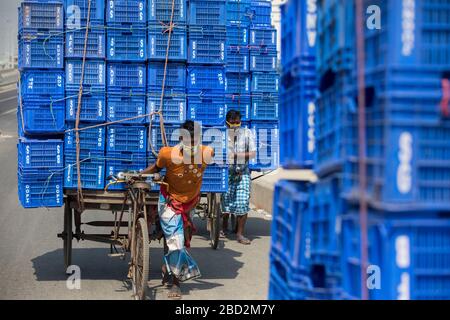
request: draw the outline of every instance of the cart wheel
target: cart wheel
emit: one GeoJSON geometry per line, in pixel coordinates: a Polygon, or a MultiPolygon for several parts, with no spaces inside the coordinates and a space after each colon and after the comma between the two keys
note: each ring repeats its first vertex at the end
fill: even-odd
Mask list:
{"type": "Polygon", "coordinates": [[[210,242],[212,249],[216,250],[218,246],[221,227],[221,199],[220,194],[211,194],[208,198],[208,202],[212,204],[210,206],[211,210],[208,213],[208,217],[210,224],[210,242]]]}
{"type": "Polygon", "coordinates": [[[64,261],[65,271],[67,274],[67,269],[72,263],[72,240],[73,236],[72,225],[73,217],[72,213],[73,211],[70,207],[68,203],[65,204],[64,215],[64,232],[63,243],[64,261]]]}
{"type": "Polygon", "coordinates": [[[149,264],[149,243],[148,228],[144,218],[139,218],[136,227],[135,236],[136,242],[134,246],[135,250],[133,257],[133,290],[134,296],[136,300],[144,300],[146,296],[146,292],[148,284],[149,264]]]}

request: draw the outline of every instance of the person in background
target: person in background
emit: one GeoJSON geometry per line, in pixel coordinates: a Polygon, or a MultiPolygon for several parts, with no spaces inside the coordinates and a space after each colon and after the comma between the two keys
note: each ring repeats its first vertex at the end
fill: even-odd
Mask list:
{"type": "Polygon", "coordinates": [[[206,169],[207,165],[211,163],[214,156],[214,150],[210,147],[201,145],[201,127],[197,122],[187,121],[180,127],[180,143],[173,147],[163,147],[160,151],[156,163],[144,170],[141,174],[151,174],[166,170],[163,182],[168,185],[162,184],[160,189],[159,206],[159,214],[161,227],[164,234],[164,264],[162,268],[163,276],[163,284],[172,284],[168,296],[172,299],[181,299],[180,282],[200,277],[200,271],[197,264],[187,251],[195,228],[191,220],[191,214],[200,200],[203,175],[206,169]]]}
{"type": "Polygon", "coordinates": [[[231,214],[236,216],[236,230],[237,241],[242,244],[248,245],[252,242],[244,236],[244,230],[247,219],[249,208],[251,185],[251,178],[248,164],[249,160],[256,157],[256,148],[254,136],[250,130],[242,127],[241,116],[240,112],[235,110],[230,110],[226,116],[226,122],[228,129],[228,153],[227,155],[230,166],[229,171],[229,189],[222,197],[222,203],[223,225],[221,233],[221,237],[226,237],[228,233],[228,221],[231,214]]]}

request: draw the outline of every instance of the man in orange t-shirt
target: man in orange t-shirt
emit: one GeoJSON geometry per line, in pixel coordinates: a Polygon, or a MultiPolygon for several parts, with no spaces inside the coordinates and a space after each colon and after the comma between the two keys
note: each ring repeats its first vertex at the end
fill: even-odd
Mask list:
{"type": "Polygon", "coordinates": [[[180,282],[199,277],[200,271],[196,263],[187,250],[190,246],[191,235],[195,229],[190,218],[190,212],[194,209],[200,200],[203,175],[206,169],[207,165],[211,163],[215,153],[212,148],[201,145],[201,127],[197,122],[187,121],[180,127],[180,143],[173,147],[163,147],[160,151],[156,163],[141,173],[146,174],[156,173],[164,169],[167,170],[163,181],[169,186],[162,185],[160,190],[159,207],[159,214],[161,226],[164,233],[165,245],[165,251],[163,271],[163,283],[169,282],[171,275],[173,284],[169,294],[169,298],[181,298],[180,282]]]}

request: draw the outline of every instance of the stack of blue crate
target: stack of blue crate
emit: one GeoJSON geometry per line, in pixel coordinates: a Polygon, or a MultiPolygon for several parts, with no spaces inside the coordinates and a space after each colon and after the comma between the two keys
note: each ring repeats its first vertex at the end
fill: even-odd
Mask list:
{"type": "Polygon", "coordinates": [[[279,166],[279,80],[277,46],[277,34],[276,30],[271,23],[272,3],[269,1],[251,1],[251,7],[250,24],[248,41],[249,53],[249,70],[251,73],[251,112],[250,116],[251,122],[250,127],[255,135],[258,148],[256,157],[250,161],[250,168],[253,170],[263,170],[274,169],[279,166]]]}
{"type": "Polygon", "coordinates": [[[226,140],[225,133],[225,118],[226,114],[225,95],[225,87],[226,79],[225,66],[227,62],[226,41],[227,31],[226,22],[226,1],[222,0],[189,0],[188,44],[187,97],[188,95],[187,119],[198,121],[203,125],[203,142],[207,144],[205,139],[210,135],[216,136],[214,140],[222,137],[222,146],[214,146],[216,164],[208,167],[203,178],[202,192],[226,192],[228,187],[227,170],[225,163],[226,140]]]}
{"type": "MultiPolygon", "coordinates": [[[[447,18],[450,13],[449,5],[443,3],[435,4],[424,1],[415,5],[392,0],[388,1],[364,1],[364,6],[377,5],[385,15],[380,30],[364,28],[366,54],[365,61],[366,97],[367,189],[363,191],[369,204],[368,227],[369,248],[368,253],[369,265],[378,266],[381,273],[381,288],[369,290],[370,299],[450,299],[448,287],[442,285],[450,280],[447,271],[450,267],[448,237],[450,230],[450,189],[449,178],[450,123],[447,112],[448,107],[442,97],[449,82],[449,45],[438,40],[450,36],[447,18]],[[400,18],[392,16],[402,11],[400,18]]],[[[321,94],[317,102],[317,110],[315,170],[320,180],[311,190],[311,227],[318,235],[311,240],[311,267],[322,270],[321,282],[326,286],[340,288],[350,297],[361,298],[360,261],[359,189],[357,100],[356,43],[354,37],[355,7],[353,2],[328,1],[319,6],[318,61],[321,94]]]]}
{"type": "MultiPolygon", "coordinates": [[[[106,122],[106,66],[105,62],[106,48],[106,34],[104,25],[105,19],[105,2],[100,0],[93,0],[89,9],[89,1],[81,0],[65,0],[66,13],[64,23],[65,31],[65,92],[66,130],[64,144],[64,168],[64,188],[71,189],[78,189],[78,181],[76,147],[75,122],[79,113],[80,128],[106,122]],[[82,91],[79,85],[83,74],[82,91]],[[85,58],[84,69],[83,73],[83,58],[85,58]],[[86,35],[88,40],[85,45],[86,35]]],[[[80,131],[80,179],[82,188],[89,189],[103,189],[105,182],[104,173],[105,167],[104,154],[105,140],[105,127],[80,131]]]]}
{"type": "MultiPolygon", "coordinates": [[[[147,86],[147,1],[143,0],[115,0],[109,2],[106,12],[107,40],[107,122],[121,121],[109,125],[106,129],[106,176],[115,175],[120,172],[129,170],[140,171],[147,167],[147,153],[148,117],[144,116],[148,113],[146,92],[147,86]]],[[[125,190],[125,184],[116,184],[109,187],[110,190],[125,190]]]]}
{"type": "Polygon", "coordinates": [[[17,114],[19,139],[18,144],[18,191],[19,199],[23,207],[27,208],[44,207],[57,207],[63,205],[63,141],[59,138],[65,127],[63,56],[64,39],[62,35],[64,10],[62,2],[24,1],[19,8],[19,46],[18,61],[20,74],[19,97],[19,105],[17,114]]]}

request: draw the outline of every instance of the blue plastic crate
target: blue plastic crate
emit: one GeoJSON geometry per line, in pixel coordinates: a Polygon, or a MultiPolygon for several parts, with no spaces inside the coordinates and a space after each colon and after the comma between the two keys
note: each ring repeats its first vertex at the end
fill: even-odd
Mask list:
{"type": "Polygon", "coordinates": [[[225,83],[226,75],[224,67],[214,66],[188,66],[187,89],[189,94],[194,93],[214,93],[223,94],[225,91],[225,83]]]}
{"type": "Polygon", "coordinates": [[[120,26],[108,27],[107,38],[108,36],[107,45],[107,57],[108,61],[122,61],[145,62],[147,58],[147,31],[146,26],[138,27],[134,26],[120,26]]]}
{"type": "Polygon", "coordinates": [[[249,73],[227,73],[226,76],[225,89],[228,98],[229,94],[239,94],[245,96],[250,97],[250,90],[251,80],[250,82],[251,77],[249,73]]]}
{"type": "Polygon", "coordinates": [[[252,1],[251,4],[251,25],[256,26],[270,26],[271,24],[272,5],[271,1],[252,1]]]}
{"type": "Polygon", "coordinates": [[[117,93],[138,94],[146,92],[146,67],[144,63],[108,63],[108,84],[107,89],[108,93],[112,92],[117,93]]]}
{"type": "Polygon", "coordinates": [[[189,44],[188,63],[195,64],[217,64],[222,65],[226,64],[226,26],[212,26],[190,25],[189,28],[189,44]]]}
{"type": "Polygon", "coordinates": [[[256,48],[252,48],[250,51],[250,71],[255,72],[277,72],[277,54],[276,50],[271,50],[267,48],[263,47],[256,48]]]}
{"type": "Polygon", "coordinates": [[[118,125],[109,125],[107,131],[107,145],[106,152],[122,152],[145,153],[147,150],[147,141],[148,131],[146,127],[142,126],[132,125],[134,126],[118,125]]]}
{"type": "Polygon", "coordinates": [[[316,53],[316,45],[318,40],[317,35],[317,6],[313,7],[308,11],[307,1],[286,1],[281,7],[281,44],[282,48],[281,53],[281,59],[284,66],[294,59],[301,56],[311,56],[315,57],[316,53]],[[311,21],[307,22],[308,16],[311,21]]]}
{"type": "Polygon", "coordinates": [[[252,15],[251,6],[251,0],[228,0],[226,4],[227,14],[227,23],[232,24],[238,24],[242,26],[248,26],[250,23],[250,19],[252,15]]]}
{"type": "MultiPolygon", "coordinates": [[[[150,131],[149,142],[148,141],[149,158],[154,161],[156,158],[152,151],[154,150],[158,155],[160,150],[163,146],[162,135],[160,126],[154,123],[150,131]]],[[[169,124],[164,126],[168,146],[173,147],[179,143],[180,127],[181,126],[173,124],[169,124]]]]}
{"type": "Polygon", "coordinates": [[[258,122],[252,121],[250,128],[256,140],[257,152],[256,158],[251,159],[249,165],[250,169],[255,170],[268,170],[275,169],[279,167],[279,127],[278,122],[258,122]]]}
{"type": "Polygon", "coordinates": [[[250,30],[250,34],[249,45],[252,47],[266,47],[276,51],[277,39],[277,32],[275,28],[271,27],[251,27],[250,30]]]}
{"type": "Polygon", "coordinates": [[[251,100],[250,96],[234,95],[228,95],[228,93],[225,102],[225,104],[227,112],[231,110],[236,110],[240,112],[242,121],[250,121],[251,111],[250,113],[251,107],[251,100]]]}
{"type": "MultiPolygon", "coordinates": [[[[144,94],[138,95],[127,95],[109,94],[107,101],[107,121],[110,122],[122,120],[135,117],[142,116],[148,114],[148,109],[146,103],[146,97],[144,94]]],[[[143,117],[121,122],[121,124],[144,124],[149,122],[148,117],[143,117]]]]}
{"type": "Polygon", "coordinates": [[[228,47],[227,52],[227,64],[226,66],[227,72],[242,72],[244,73],[249,72],[249,52],[248,48],[239,48],[235,49],[235,48],[228,47]]]}
{"type": "MultiPolygon", "coordinates": [[[[369,290],[369,299],[380,300],[448,300],[450,296],[450,290],[448,285],[450,278],[448,271],[450,267],[450,219],[446,217],[432,218],[426,213],[419,214],[412,218],[409,213],[407,218],[391,218],[389,212],[372,212],[369,216],[368,236],[369,240],[368,260],[371,265],[379,266],[381,274],[380,282],[381,287],[377,290],[369,290]]],[[[359,216],[358,212],[354,212],[344,217],[342,223],[342,244],[343,288],[351,296],[359,299],[361,295],[360,288],[360,235],[359,216]]]]}
{"type": "Polygon", "coordinates": [[[267,95],[252,95],[251,119],[252,121],[265,120],[271,121],[278,120],[279,114],[279,96],[276,94],[271,94],[267,95]]]}
{"type": "Polygon", "coordinates": [[[318,84],[316,66],[316,60],[314,56],[299,56],[294,58],[288,63],[283,62],[282,69],[281,82],[283,87],[286,88],[300,84],[303,86],[303,90],[305,90],[304,95],[317,95],[318,88],[318,84]]]}
{"type": "Polygon", "coordinates": [[[228,166],[209,165],[206,169],[203,175],[203,179],[202,183],[201,192],[224,193],[228,191],[228,166]]]}
{"type": "Polygon", "coordinates": [[[206,94],[208,95],[188,95],[188,104],[187,119],[201,122],[205,125],[223,125],[225,121],[226,114],[225,105],[225,96],[206,94]]]}
{"type": "Polygon", "coordinates": [[[226,2],[225,0],[189,0],[189,24],[194,25],[203,25],[205,26],[210,25],[212,26],[225,25],[227,17],[226,2]]]}
{"type": "MultiPolygon", "coordinates": [[[[65,24],[67,28],[76,27],[76,23],[78,22],[78,14],[79,16],[80,22],[86,24],[88,16],[89,0],[65,0],[66,19],[65,24]]],[[[104,25],[105,19],[105,4],[109,5],[109,1],[101,0],[91,0],[90,9],[90,15],[89,19],[91,24],[100,25],[104,25]]]]}
{"type": "MultiPolygon", "coordinates": [[[[148,60],[165,61],[166,57],[169,34],[166,27],[162,26],[159,24],[150,24],[148,28],[148,60]]],[[[171,62],[179,62],[186,61],[187,57],[187,27],[184,25],[179,25],[174,27],[171,36],[170,46],[168,54],[168,57],[171,62]]]]}
{"type": "Polygon", "coordinates": [[[308,90],[300,81],[294,85],[287,89],[283,89],[280,98],[280,110],[279,114],[280,122],[280,161],[283,167],[287,169],[298,168],[310,168],[313,163],[313,156],[315,148],[315,121],[316,111],[315,96],[305,94],[308,90]]]}
{"type": "Polygon", "coordinates": [[[55,207],[62,207],[64,202],[63,189],[63,174],[61,170],[50,171],[45,169],[41,170],[31,169],[19,170],[18,177],[18,189],[19,201],[24,208],[55,207]]]}
{"type": "Polygon", "coordinates": [[[297,270],[309,271],[311,249],[310,245],[311,237],[311,229],[309,212],[308,210],[309,186],[308,182],[281,180],[275,186],[273,206],[273,218],[271,232],[272,232],[271,249],[281,256],[293,266],[297,270]]]}
{"type": "MultiPolygon", "coordinates": [[[[101,123],[105,121],[106,117],[106,99],[104,93],[96,94],[98,93],[83,92],[81,102],[80,121],[85,122],[97,123],[101,123]]],[[[66,121],[76,121],[77,110],[78,106],[78,91],[66,91],[66,121]]]]}
{"type": "MultiPolygon", "coordinates": [[[[128,153],[114,152],[110,152],[106,154],[106,176],[116,176],[119,172],[132,171],[142,171],[147,168],[148,164],[146,154],[138,153],[128,153]]],[[[117,184],[113,184],[108,187],[108,190],[126,190],[126,183],[119,183],[117,184]]],[[[109,183],[109,181],[106,182],[109,183]]]]}
{"type": "Polygon", "coordinates": [[[154,23],[158,23],[163,22],[168,23],[172,20],[174,23],[183,24],[187,24],[187,0],[175,0],[174,2],[173,19],[172,16],[172,1],[149,0],[148,5],[148,21],[154,23]]]}
{"type": "Polygon", "coordinates": [[[18,53],[18,64],[19,70],[28,69],[40,69],[44,68],[59,69],[64,69],[63,59],[64,61],[64,39],[62,34],[26,34],[19,36],[18,53]]]}
{"type": "MultiPolygon", "coordinates": [[[[101,92],[105,92],[106,84],[106,66],[104,61],[86,60],[85,62],[83,86],[84,90],[91,91],[101,92]]],[[[66,90],[69,91],[74,90],[78,91],[80,84],[82,68],[82,59],[66,59],[66,90]]]]}
{"type": "MultiPolygon", "coordinates": [[[[105,153],[97,151],[84,151],[80,153],[81,185],[83,189],[99,190],[103,190],[105,186],[105,153]]],[[[77,160],[75,152],[66,152],[65,157],[64,184],[64,188],[70,189],[74,189],[78,188],[77,160]]]]}
{"type": "MultiPolygon", "coordinates": [[[[92,128],[80,131],[79,130],[80,140],[80,150],[85,151],[89,151],[102,152],[105,150],[106,136],[106,131],[105,127],[100,127],[92,128]]],[[[75,152],[76,148],[76,135],[75,131],[68,131],[65,133],[64,148],[66,152],[75,152]]],[[[75,128],[74,124],[68,124],[68,130],[75,128]]],[[[87,126],[83,124],[84,125],[79,126],[80,130],[87,126]]]]}
{"type": "MultiPolygon", "coordinates": [[[[103,26],[94,26],[96,25],[90,27],[88,35],[88,40],[86,48],[86,58],[93,58],[104,59],[105,57],[106,34],[105,30],[103,26]]],[[[83,58],[84,52],[86,27],[74,30],[66,29],[65,38],[65,58],[83,58]]]]}
{"type": "Polygon", "coordinates": [[[249,28],[238,24],[234,24],[230,25],[227,25],[227,35],[226,44],[228,48],[231,47],[247,47],[249,42],[249,28]]]}
{"type": "MultiPolygon", "coordinates": [[[[165,94],[163,101],[162,112],[165,123],[183,123],[186,119],[186,93],[177,93],[173,92],[169,94],[165,94]]],[[[159,93],[154,95],[150,95],[148,98],[149,114],[160,110],[160,105],[161,101],[159,93]]],[[[152,116],[152,121],[159,123],[160,119],[159,115],[152,116]]]]}
{"type": "Polygon", "coordinates": [[[51,103],[41,100],[28,100],[23,102],[22,106],[22,114],[19,108],[17,114],[18,116],[19,136],[37,134],[35,135],[48,134],[56,134],[64,132],[65,126],[65,110],[64,101],[62,98],[61,100],[51,103]],[[23,120],[24,128],[22,125],[22,115],[23,113],[23,120]]]}
{"type": "MultiPolygon", "coordinates": [[[[172,91],[185,91],[186,87],[186,65],[178,63],[168,63],[166,71],[165,84],[165,92],[172,91]]],[[[156,62],[152,62],[148,64],[147,75],[147,81],[148,91],[157,92],[155,93],[161,92],[164,77],[165,63],[156,62]]]]}
{"type": "Polygon", "coordinates": [[[276,73],[271,73],[253,72],[252,75],[252,84],[251,89],[252,93],[279,93],[279,75],[276,73]]]}
{"type": "Polygon", "coordinates": [[[63,141],[54,139],[50,140],[40,140],[19,138],[18,147],[18,166],[22,169],[44,169],[53,168],[51,169],[63,168],[63,156],[64,154],[63,141]]]}
{"type": "Polygon", "coordinates": [[[145,25],[147,21],[147,0],[107,0],[106,17],[106,23],[109,27],[111,25],[124,24],[141,24],[145,25]]]}
{"type": "Polygon", "coordinates": [[[34,33],[39,31],[46,32],[44,31],[62,32],[64,27],[63,21],[64,17],[64,9],[61,1],[46,2],[48,3],[33,1],[23,1],[18,9],[18,28],[19,34],[30,33],[34,33]]]}
{"type": "Polygon", "coordinates": [[[28,71],[21,72],[21,84],[20,93],[23,99],[36,98],[44,99],[49,98],[58,99],[58,97],[64,97],[64,86],[65,76],[63,71],[41,70],[30,70],[28,71]]]}

